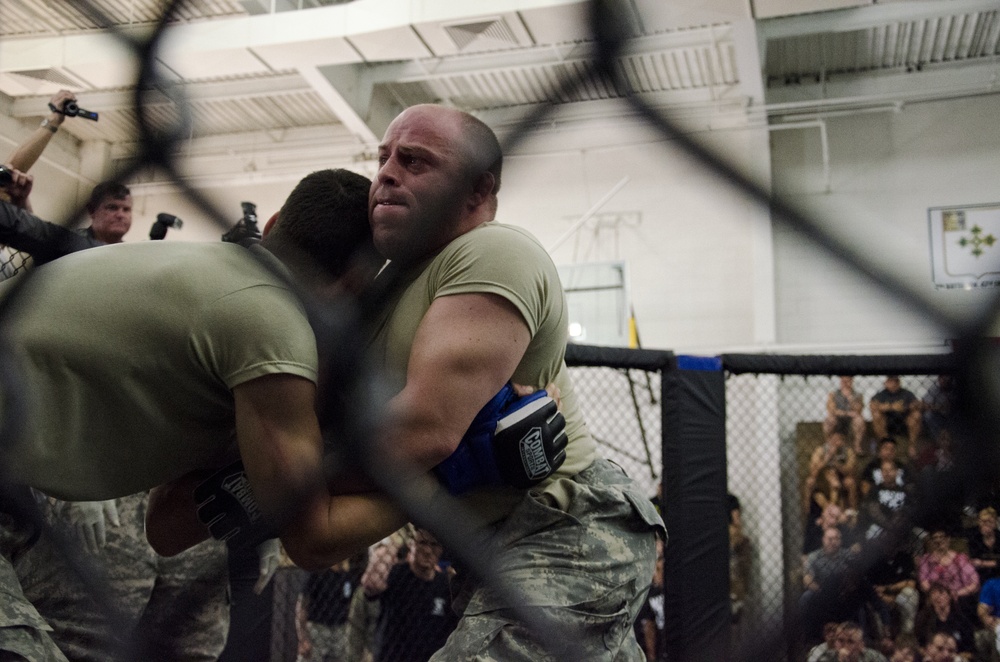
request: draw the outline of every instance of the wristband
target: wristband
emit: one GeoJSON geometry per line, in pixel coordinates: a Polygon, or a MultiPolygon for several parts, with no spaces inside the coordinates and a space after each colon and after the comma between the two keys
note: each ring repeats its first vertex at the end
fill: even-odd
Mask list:
{"type": "Polygon", "coordinates": [[[46,129],[55,135],[59,129],[58,125],[53,122],[47,118],[42,120],[39,126],[42,128],[46,129]]]}

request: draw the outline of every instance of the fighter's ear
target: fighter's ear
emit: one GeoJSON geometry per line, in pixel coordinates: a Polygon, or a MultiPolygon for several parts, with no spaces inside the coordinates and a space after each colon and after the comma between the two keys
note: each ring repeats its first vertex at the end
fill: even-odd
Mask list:
{"type": "Polygon", "coordinates": [[[275,212],[266,223],[264,227],[262,232],[262,236],[266,237],[268,235],[274,224],[277,220],[280,212],[275,212]]]}
{"type": "Polygon", "coordinates": [[[471,201],[474,206],[478,206],[490,199],[494,189],[495,181],[493,174],[489,172],[484,172],[477,177],[473,187],[473,193],[471,201]]]}

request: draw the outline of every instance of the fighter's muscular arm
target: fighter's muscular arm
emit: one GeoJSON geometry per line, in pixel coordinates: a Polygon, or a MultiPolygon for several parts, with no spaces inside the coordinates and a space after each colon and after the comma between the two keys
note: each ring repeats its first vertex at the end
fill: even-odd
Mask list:
{"type": "MultiPolygon", "coordinates": [[[[260,508],[265,515],[287,523],[280,532],[285,549],[297,564],[308,569],[327,567],[399,528],[407,520],[387,498],[373,493],[333,496],[328,491],[322,473],[322,442],[314,409],[315,385],[305,378],[287,374],[276,374],[253,379],[234,388],[238,444],[247,475],[260,508]]],[[[197,519],[192,495],[193,487],[205,477],[190,475],[154,491],[147,520],[147,536],[155,551],[165,555],[175,554],[207,537],[207,529],[197,519]]]]}
{"type": "Polygon", "coordinates": [[[439,297],[431,305],[420,324],[411,347],[405,387],[390,403],[394,421],[388,437],[398,460],[413,463],[418,470],[427,470],[441,462],[455,450],[476,414],[512,376],[531,339],[530,331],[518,308],[502,297],[484,292],[439,297]]]}

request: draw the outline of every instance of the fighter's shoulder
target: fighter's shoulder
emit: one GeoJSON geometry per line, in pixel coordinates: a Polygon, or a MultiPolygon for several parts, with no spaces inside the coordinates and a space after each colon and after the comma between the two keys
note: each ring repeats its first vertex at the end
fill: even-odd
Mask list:
{"type": "Polygon", "coordinates": [[[521,227],[492,221],[483,224],[459,238],[455,243],[457,248],[467,247],[479,250],[501,251],[506,250],[516,251],[520,254],[536,252],[543,254],[547,254],[544,248],[533,234],[521,227]]]}

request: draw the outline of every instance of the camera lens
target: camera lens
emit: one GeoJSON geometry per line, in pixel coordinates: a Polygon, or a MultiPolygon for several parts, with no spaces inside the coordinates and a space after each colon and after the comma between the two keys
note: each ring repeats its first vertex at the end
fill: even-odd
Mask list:
{"type": "Polygon", "coordinates": [[[11,184],[13,180],[13,174],[6,167],[0,166],[0,187],[5,187],[11,184]]]}
{"type": "Polygon", "coordinates": [[[69,100],[64,103],[63,112],[66,116],[70,116],[70,117],[78,115],[79,111],[79,106],[75,101],[69,100]]]}

